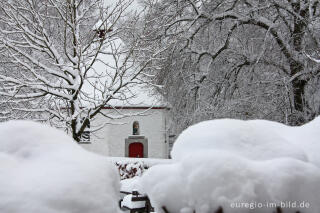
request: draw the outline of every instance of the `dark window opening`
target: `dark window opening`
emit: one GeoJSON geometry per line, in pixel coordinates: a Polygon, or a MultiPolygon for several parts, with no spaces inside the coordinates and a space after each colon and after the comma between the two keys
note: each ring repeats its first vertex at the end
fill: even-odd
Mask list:
{"type": "Polygon", "coordinates": [[[139,123],[138,121],[134,121],[133,124],[133,135],[139,135],[140,134],[139,123]]]}

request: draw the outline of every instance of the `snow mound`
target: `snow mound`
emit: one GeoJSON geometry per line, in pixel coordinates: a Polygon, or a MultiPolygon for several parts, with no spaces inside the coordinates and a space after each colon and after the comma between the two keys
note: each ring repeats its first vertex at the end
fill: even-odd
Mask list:
{"type": "Polygon", "coordinates": [[[320,116],[313,121],[301,127],[291,127],[275,122],[259,120],[246,121],[227,119],[208,121],[203,122],[190,127],[181,134],[174,145],[172,153],[173,163],[153,166],[143,174],[138,183],[135,181],[135,187],[139,186],[140,193],[147,193],[158,212],[163,212],[161,207],[165,206],[169,212],[192,213],[192,212],[203,213],[215,212],[221,206],[225,212],[248,213],[246,212],[265,213],[275,212],[275,207],[282,207],[284,213],[295,213],[298,209],[302,213],[320,213],[320,204],[317,199],[320,192],[320,161],[317,153],[320,148],[319,141],[320,116]]]}
{"type": "Polygon", "coordinates": [[[119,178],[115,167],[110,163],[105,158],[86,151],[79,146],[67,135],[63,132],[41,124],[29,121],[12,121],[0,124],[0,211],[3,213],[33,213],[37,212],[54,213],[94,213],[107,212],[114,213],[119,212],[118,206],[119,178]]]}
{"type": "Polygon", "coordinates": [[[121,180],[120,185],[120,191],[125,192],[130,192],[130,193],[134,191],[136,191],[141,188],[140,183],[140,176],[135,176],[135,177],[127,179],[121,180]]]}
{"type": "Polygon", "coordinates": [[[152,167],[142,176],[141,180],[140,191],[147,193],[151,201],[157,212],[161,212],[162,206],[165,206],[169,212],[193,213],[194,211],[198,213],[209,213],[214,212],[221,206],[225,212],[247,213],[253,211],[256,213],[268,213],[275,212],[275,208],[289,202],[296,202],[297,207],[288,206],[284,209],[283,213],[295,213],[298,209],[303,213],[315,213],[320,212],[320,205],[318,201],[318,196],[320,192],[320,169],[313,165],[299,160],[287,158],[282,158],[263,161],[254,161],[246,159],[242,157],[225,152],[219,152],[211,151],[205,154],[205,152],[199,153],[174,164],[160,165],[152,167]],[[301,206],[302,205],[308,205],[308,208],[301,206]]]}
{"type": "Polygon", "coordinates": [[[276,122],[261,120],[255,120],[247,121],[228,119],[215,120],[202,122],[186,129],[178,138],[173,147],[172,154],[173,159],[180,159],[195,152],[210,150],[220,150],[230,152],[254,160],[265,160],[286,157],[298,159],[304,161],[310,161],[317,162],[316,157],[307,151],[313,151],[312,147],[307,150],[304,148],[308,144],[316,145],[320,148],[320,143],[317,141],[319,137],[317,132],[320,127],[320,118],[318,118],[303,127],[290,127],[276,122]],[[318,123],[318,128],[313,127],[318,123]]]}
{"type": "Polygon", "coordinates": [[[306,154],[307,155],[310,162],[320,167],[320,157],[319,153],[320,147],[320,137],[319,133],[320,127],[320,116],[319,116],[312,121],[300,127],[290,127],[285,136],[286,137],[288,141],[290,141],[301,148],[306,154]]]}

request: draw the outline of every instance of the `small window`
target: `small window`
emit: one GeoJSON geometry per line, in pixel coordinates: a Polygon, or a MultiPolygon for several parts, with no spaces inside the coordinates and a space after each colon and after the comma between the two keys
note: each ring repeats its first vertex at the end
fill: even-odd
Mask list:
{"type": "Polygon", "coordinates": [[[139,135],[140,133],[139,126],[139,122],[138,121],[134,121],[133,124],[133,135],[139,135]]]}

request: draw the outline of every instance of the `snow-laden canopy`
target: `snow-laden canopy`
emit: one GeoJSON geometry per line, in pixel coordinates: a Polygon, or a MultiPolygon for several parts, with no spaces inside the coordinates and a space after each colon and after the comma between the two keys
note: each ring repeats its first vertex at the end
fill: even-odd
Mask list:
{"type": "Polygon", "coordinates": [[[65,133],[47,126],[33,122],[25,121],[12,121],[0,124],[0,212],[5,213],[74,213],[99,213],[104,212],[115,213],[119,211],[117,206],[119,189],[119,177],[115,168],[105,158],[86,151],[79,146],[65,133]]]}
{"type": "Polygon", "coordinates": [[[159,213],[164,205],[169,212],[193,213],[194,209],[198,213],[205,213],[214,212],[221,206],[225,212],[247,213],[252,211],[256,213],[268,213],[275,212],[276,206],[282,207],[284,213],[297,212],[298,209],[301,213],[315,213],[320,212],[320,206],[318,199],[320,192],[320,161],[317,153],[320,149],[319,140],[320,117],[302,127],[289,127],[279,123],[261,120],[245,121],[227,119],[202,122],[187,129],[179,136],[173,148],[172,156],[175,163],[154,166],[147,171],[138,182],[134,180],[134,185],[142,192],[146,192],[159,213]]]}

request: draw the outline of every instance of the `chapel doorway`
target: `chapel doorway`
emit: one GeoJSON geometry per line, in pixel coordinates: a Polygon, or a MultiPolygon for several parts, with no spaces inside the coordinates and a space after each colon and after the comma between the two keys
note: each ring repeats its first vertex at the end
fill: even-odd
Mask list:
{"type": "Polygon", "coordinates": [[[142,143],[138,142],[134,142],[134,143],[129,144],[129,157],[138,158],[143,158],[144,156],[144,148],[142,143]]]}

